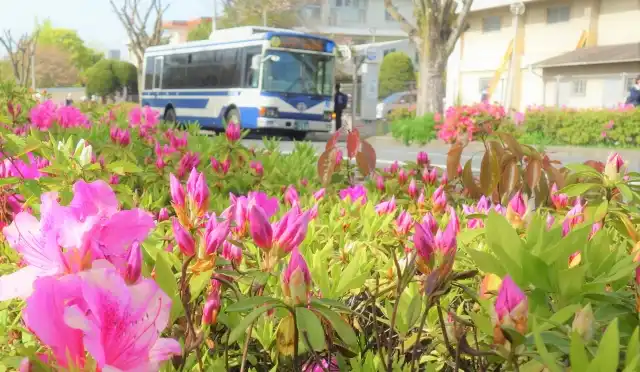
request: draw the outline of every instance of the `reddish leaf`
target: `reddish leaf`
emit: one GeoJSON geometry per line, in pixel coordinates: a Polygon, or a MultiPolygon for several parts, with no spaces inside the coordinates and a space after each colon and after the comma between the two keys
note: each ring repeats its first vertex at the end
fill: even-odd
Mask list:
{"type": "Polygon", "coordinates": [[[447,175],[449,180],[454,180],[457,176],[460,163],[464,146],[461,142],[457,142],[452,145],[448,153],[447,158],[447,175]]]}
{"type": "Polygon", "coordinates": [[[325,147],[325,151],[335,147],[342,133],[342,127],[341,130],[337,130],[331,137],[327,142],[325,147]]]}
{"type": "Polygon", "coordinates": [[[585,162],[584,161],[584,165],[590,166],[598,172],[601,173],[603,172],[605,168],[605,164],[603,162],[590,160],[585,162]]]}
{"type": "Polygon", "coordinates": [[[540,180],[542,173],[542,162],[536,159],[532,159],[527,166],[525,170],[525,179],[530,190],[535,190],[534,189],[538,184],[540,180]]]}
{"type": "Polygon", "coordinates": [[[329,184],[332,176],[335,170],[336,164],[335,160],[337,151],[337,147],[332,147],[320,155],[317,165],[319,177],[323,185],[329,184]]]}
{"type": "Polygon", "coordinates": [[[478,186],[475,181],[473,177],[472,167],[471,160],[466,162],[466,163],[463,169],[462,180],[464,185],[470,193],[470,197],[475,198],[479,198],[482,194],[482,190],[478,186]]]}
{"type": "Polygon", "coordinates": [[[347,154],[350,159],[354,158],[358,152],[359,150],[360,145],[360,141],[359,132],[356,130],[350,132],[347,136],[347,154]]]}
{"type": "Polygon", "coordinates": [[[510,197],[513,192],[516,188],[519,182],[520,175],[520,171],[518,167],[517,162],[515,158],[512,158],[504,164],[503,169],[501,180],[500,195],[502,200],[505,196],[510,197]]]}
{"type": "Polygon", "coordinates": [[[511,135],[507,133],[502,132],[498,132],[496,133],[500,138],[507,146],[517,157],[522,158],[524,154],[522,147],[520,145],[515,138],[511,135]]]}
{"type": "Polygon", "coordinates": [[[537,185],[537,190],[539,190],[535,193],[535,197],[536,207],[548,204],[550,194],[550,190],[549,183],[544,172],[541,172],[541,176],[540,181],[537,185]]]}
{"type": "Polygon", "coordinates": [[[368,163],[370,171],[372,171],[376,169],[377,161],[377,157],[376,152],[372,145],[365,140],[361,140],[360,143],[360,147],[361,151],[364,155],[368,163]]]}
{"type": "Polygon", "coordinates": [[[480,180],[480,185],[482,193],[487,196],[491,195],[493,191],[497,185],[500,179],[500,172],[498,160],[494,152],[490,149],[489,151],[486,151],[483,157],[481,165],[480,180]]]}
{"type": "Polygon", "coordinates": [[[358,167],[360,171],[363,176],[367,176],[371,173],[372,169],[371,170],[369,162],[364,152],[361,151],[356,154],[356,162],[358,167]]]}

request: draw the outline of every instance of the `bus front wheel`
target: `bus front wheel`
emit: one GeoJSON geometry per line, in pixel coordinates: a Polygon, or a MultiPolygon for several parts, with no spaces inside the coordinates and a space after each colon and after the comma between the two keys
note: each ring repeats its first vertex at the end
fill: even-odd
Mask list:
{"type": "Polygon", "coordinates": [[[307,134],[307,132],[295,132],[290,135],[290,136],[292,140],[297,141],[302,141],[306,138],[307,134]]]}
{"type": "Polygon", "coordinates": [[[170,107],[171,108],[166,109],[164,116],[164,121],[175,125],[176,123],[177,125],[177,120],[176,113],[174,109],[170,107]]]}
{"type": "Polygon", "coordinates": [[[226,123],[228,124],[232,122],[236,124],[236,125],[240,125],[240,117],[239,113],[237,109],[233,108],[228,111],[225,117],[226,123]]]}

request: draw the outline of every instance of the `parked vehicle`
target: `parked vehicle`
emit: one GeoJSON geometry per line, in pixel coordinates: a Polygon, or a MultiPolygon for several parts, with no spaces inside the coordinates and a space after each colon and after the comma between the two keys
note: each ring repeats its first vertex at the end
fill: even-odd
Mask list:
{"type": "Polygon", "coordinates": [[[386,119],[391,111],[404,108],[406,109],[410,109],[415,106],[417,99],[417,93],[413,91],[407,91],[401,92],[394,93],[385,98],[380,102],[378,104],[376,110],[376,116],[378,120],[386,119]]]}

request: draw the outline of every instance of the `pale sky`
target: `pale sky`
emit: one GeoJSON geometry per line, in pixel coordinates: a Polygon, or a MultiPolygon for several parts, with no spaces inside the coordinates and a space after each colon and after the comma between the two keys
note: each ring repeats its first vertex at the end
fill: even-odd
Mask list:
{"type": "MultiPolygon", "coordinates": [[[[124,58],[126,57],[125,44],[128,39],[123,27],[112,10],[109,0],[0,0],[0,32],[9,28],[15,36],[32,30],[36,18],[41,21],[47,18],[51,20],[54,27],[68,28],[76,30],[89,46],[102,50],[121,49],[124,58]]],[[[211,16],[213,12],[213,0],[163,0],[163,4],[170,4],[165,16],[165,20],[187,20],[203,16],[211,16]]],[[[124,0],[113,0],[118,4],[122,4],[124,0]]],[[[223,9],[218,4],[218,14],[223,9]]],[[[141,3],[146,4],[145,0],[141,0],[141,3]]]]}

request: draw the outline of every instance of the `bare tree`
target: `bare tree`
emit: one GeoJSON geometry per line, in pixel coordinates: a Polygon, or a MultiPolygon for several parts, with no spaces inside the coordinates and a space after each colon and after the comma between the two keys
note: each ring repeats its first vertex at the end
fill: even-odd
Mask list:
{"type": "Polygon", "coordinates": [[[133,52],[137,62],[139,91],[141,92],[143,70],[144,53],[147,48],[158,45],[163,44],[163,16],[169,5],[163,5],[162,0],[148,0],[145,7],[140,0],[123,0],[121,7],[117,6],[114,0],[109,0],[112,8],[127,32],[130,42],[130,52],[133,52]]]}
{"type": "Polygon", "coordinates": [[[4,47],[7,52],[13,74],[17,83],[22,86],[27,86],[31,72],[32,64],[32,59],[35,54],[38,36],[38,32],[37,30],[30,34],[23,34],[17,41],[12,35],[10,30],[5,30],[0,38],[0,42],[4,47]]]}
{"type": "Polygon", "coordinates": [[[404,17],[393,3],[393,0],[384,0],[386,10],[401,26],[415,44],[419,53],[419,74],[417,115],[423,115],[428,112],[442,112],[446,88],[445,73],[448,59],[462,33],[467,27],[466,19],[470,11],[473,0],[412,0],[416,20],[415,25],[404,17]]]}

